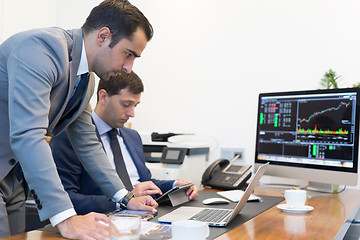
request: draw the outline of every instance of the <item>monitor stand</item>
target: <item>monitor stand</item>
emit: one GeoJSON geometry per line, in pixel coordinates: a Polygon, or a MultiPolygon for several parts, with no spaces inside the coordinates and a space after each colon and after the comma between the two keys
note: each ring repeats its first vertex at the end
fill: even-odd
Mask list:
{"type": "Polygon", "coordinates": [[[307,187],[308,186],[308,182],[304,180],[295,179],[279,177],[264,175],[260,180],[259,185],[276,188],[286,189],[297,188],[303,189],[307,187]]]}
{"type": "Polygon", "coordinates": [[[312,182],[310,181],[306,189],[310,191],[325,193],[336,193],[339,188],[339,185],[331,184],[320,183],[316,182],[312,182]]]}
{"type": "Polygon", "coordinates": [[[307,190],[307,194],[309,198],[314,197],[335,193],[339,190],[339,185],[332,184],[328,184],[316,182],[301,180],[297,179],[287,178],[272,176],[264,175],[260,180],[259,185],[273,188],[288,189],[297,188],[307,190]]]}
{"type": "Polygon", "coordinates": [[[310,182],[303,180],[287,178],[271,176],[268,176],[264,175],[260,180],[259,185],[268,187],[272,188],[289,189],[296,188],[303,189],[307,191],[307,197],[309,198],[322,196],[330,194],[335,193],[339,190],[339,185],[326,184],[322,183],[314,182],[310,182]]]}

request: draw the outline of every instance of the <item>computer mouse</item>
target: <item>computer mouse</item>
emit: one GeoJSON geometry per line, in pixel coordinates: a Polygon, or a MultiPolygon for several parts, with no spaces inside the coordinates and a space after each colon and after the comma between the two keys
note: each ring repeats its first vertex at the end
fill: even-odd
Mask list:
{"type": "Polygon", "coordinates": [[[228,204],[230,201],[226,199],[222,198],[209,198],[202,201],[202,203],[206,205],[224,204],[228,204]]]}

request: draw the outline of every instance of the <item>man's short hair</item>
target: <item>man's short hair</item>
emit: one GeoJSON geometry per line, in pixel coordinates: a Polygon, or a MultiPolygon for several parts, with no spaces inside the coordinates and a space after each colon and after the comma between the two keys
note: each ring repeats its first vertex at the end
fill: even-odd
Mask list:
{"type": "Polygon", "coordinates": [[[91,32],[99,29],[103,27],[107,27],[110,29],[112,41],[109,46],[111,48],[117,44],[121,39],[125,38],[130,39],[139,27],[144,30],[148,41],[150,41],[153,35],[153,29],[147,18],[143,14],[138,8],[131,4],[127,1],[121,0],[105,0],[97,6],[93,8],[82,27],[85,35],[91,32]]]}
{"type": "MultiPolygon", "coordinates": [[[[128,88],[131,93],[135,94],[139,94],[143,92],[144,90],[144,86],[140,78],[137,74],[132,71],[131,72],[127,74],[125,73],[112,77],[108,80],[107,81],[100,79],[97,92],[98,94],[100,90],[104,89],[110,96],[119,94],[120,90],[128,88]]],[[[99,100],[99,97],[97,93],[97,100],[99,100]]]]}

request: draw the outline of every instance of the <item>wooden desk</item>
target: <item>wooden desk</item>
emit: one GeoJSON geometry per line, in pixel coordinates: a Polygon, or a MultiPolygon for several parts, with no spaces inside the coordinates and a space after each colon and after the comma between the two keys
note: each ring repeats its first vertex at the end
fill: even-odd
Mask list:
{"type": "MultiPolygon", "coordinates": [[[[305,214],[294,214],[281,212],[276,206],[221,236],[215,239],[221,240],[256,239],[342,239],[346,232],[351,222],[360,206],[360,190],[349,190],[349,189],[339,194],[330,194],[314,197],[307,200],[307,204],[315,208],[311,213],[305,214]]],[[[51,232],[32,231],[26,233],[2,239],[5,240],[21,240],[25,239],[30,240],[64,240],[58,234],[51,232]]],[[[283,196],[283,189],[268,188],[258,186],[255,191],[255,194],[273,196],[283,196]]]]}
{"type": "MultiPolygon", "coordinates": [[[[313,211],[307,214],[294,214],[281,212],[276,206],[250,220],[225,234],[217,238],[217,240],[234,239],[314,239],[342,239],[350,225],[352,220],[360,207],[360,190],[351,190],[349,189],[339,194],[328,194],[308,199],[306,204],[315,207],[313,211]]],[[[274,189],[262,187],[257,187],[254,194],[277,196],[283,196],[283,189],[274,189]]]]}

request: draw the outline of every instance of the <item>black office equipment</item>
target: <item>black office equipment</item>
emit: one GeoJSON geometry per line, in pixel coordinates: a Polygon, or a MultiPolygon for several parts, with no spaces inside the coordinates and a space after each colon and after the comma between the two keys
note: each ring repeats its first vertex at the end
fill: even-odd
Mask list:
{"type": "Polygon", "coordinates": [[[164,147],[163,150],[160,161],[161,163],[176,164],[182,164],[185,158],[186,153],[187,149],[185,148],[168,147],[164,147]]]}
{"type": "Polygon", "coordinates": [[[151,140],[154,142],[167,142],[169,137],[180,135],[184,135],[183,134],[177,133],[163,133],[161,134],[157,132],[153,132],[151,135],[151,140]]]}
{"type": "Polygon", "coordinates": [[[238,164],[230,163],[230,161],[226,159],[219,159],[213,163],[207,168],[202,177],[202,182],[201,182],[204,186],[208,186],[216,189],[227,190],[239,189],[243,187],[248,179],[250,178],[251,174],[251,165],[245,164],[238,164]]]}

